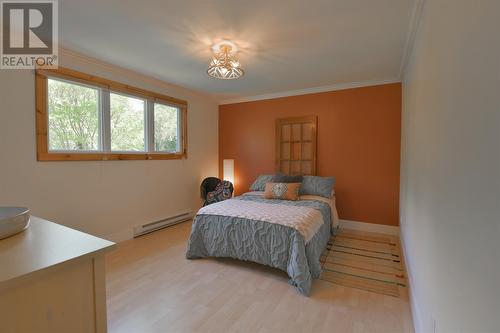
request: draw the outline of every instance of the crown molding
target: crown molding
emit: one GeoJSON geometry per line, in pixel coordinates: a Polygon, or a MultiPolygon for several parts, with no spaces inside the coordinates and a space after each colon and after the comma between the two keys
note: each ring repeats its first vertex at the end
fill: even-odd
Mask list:
{"type": "Polygon", "coordinates": [[[405,76],[406,70],[410,61],[412,55],[417,34],[422,15],[426,0],[416,0],[412,11],[410,23],[405,45],[401,61],[400,69],[399,74],[400,80],[403,81],[405,76]]]}
{"type": "Polygon", "coordinates": [[[139,72],[106,62],[90,56],[85,55],[76,51],[67,48],[59,45],[59,58],[64,57],[77,60],[79,62],[84,63],[101,68],[107,72],[127,77],[135,81],[140,81],[154,85],[162,89],[176,89],[192,94],[210,99],[215,103],[217,100],[212,95],[188,88],[170,83],[139,72]]]}
{"type": "Polygon", "coordinates": [[[219,105],[231,104],[255,101],[271,99],[294,96],[318,93],[342,90],[364,87],[381,85],[388,84],[399,83],[402,81],[398,78],[390,78],[392,79],[375,80],[355,82],[338,84],[295,90],[285,91],[267,94],[258,95],[229,99],[219,102],[219,105]]]}

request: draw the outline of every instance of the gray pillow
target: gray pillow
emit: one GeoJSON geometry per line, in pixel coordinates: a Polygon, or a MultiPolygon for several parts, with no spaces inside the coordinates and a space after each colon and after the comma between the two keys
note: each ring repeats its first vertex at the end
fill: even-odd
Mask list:
{"type": "Polygon", "coordinates": [[[282,183],[301,183],[303,179],[303,176],[289,176],[282,174],[276,174],[273,178],[273,182],[282,183]]]}
{"type": "Polygon", "coordinates": [[[303,180],[299,192],[300,195],[314,195],[321,196],[327,198],[331,198],[334,184],[335,184],[335,178],[331,177],[307,176],[303,176],[303,180]]]}
{"type": "Polygon", "coordinates": [[[272,182],[274,175],[259,175],[252,185],[250,186],[250,190],[253,191],[264,191],[266,183],[271,182],[272,182]]]}

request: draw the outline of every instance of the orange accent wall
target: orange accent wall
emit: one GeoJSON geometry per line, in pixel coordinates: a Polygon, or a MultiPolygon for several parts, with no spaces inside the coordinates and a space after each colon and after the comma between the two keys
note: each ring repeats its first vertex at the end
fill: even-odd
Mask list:
{"type": "Polygon", "coordinates": [[[235,194],[246,192],[253,181],[260,174],[267,174],[275,172],[275,120],[279,118],[310,115],[318,115],[317,172],[319,176],[334,176],[336,180],[336,193],[337,207],[341,219],[390,225],[398,225],[399,215],[400,136],[401,130],[401,84],[397,83],[321,93],[225,105],[219,106],[219,164],[222,177],[222,159],[235,159],[235,194]]]}

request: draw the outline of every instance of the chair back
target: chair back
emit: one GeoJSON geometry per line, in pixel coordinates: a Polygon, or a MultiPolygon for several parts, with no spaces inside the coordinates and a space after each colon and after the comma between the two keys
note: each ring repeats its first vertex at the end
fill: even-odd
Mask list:
{"type": "Polygon", "coordinates": [[[232,196],[234,188],[232,183],[228,181],[224,180],[225,181],[221,181],[213,191],[207,193],[207,197],[205,201],[204,206],[214,203],[230,199],[232,198],[232,196]]]}
{"type": "Polygon", "coordinates": [[[206,200],[207,196],[208,193],[213,191],[221,181],[219,178],[213,177],[208,177],[203,180],[200,186],[200,193],[201,199],[206,200]]]}

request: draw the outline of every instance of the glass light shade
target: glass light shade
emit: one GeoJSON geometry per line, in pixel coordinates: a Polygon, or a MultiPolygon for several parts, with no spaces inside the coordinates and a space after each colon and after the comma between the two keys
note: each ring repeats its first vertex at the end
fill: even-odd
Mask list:
{"type": "Polygon", "coordinates": [[[232,159],[224,159],[223,162],[223,176],[224,180],[230,181],[234,186],[234,160],[232,159]]]}
{"type": "Polygon", "coordinates": [[[244,75],[244,72],[236,56],[232,51],[231,45],[221,44],[219,50],[215,52],[213,58],[210,63],[207,70],[208,75],[218,79],[237,79],[244,75]]]}

